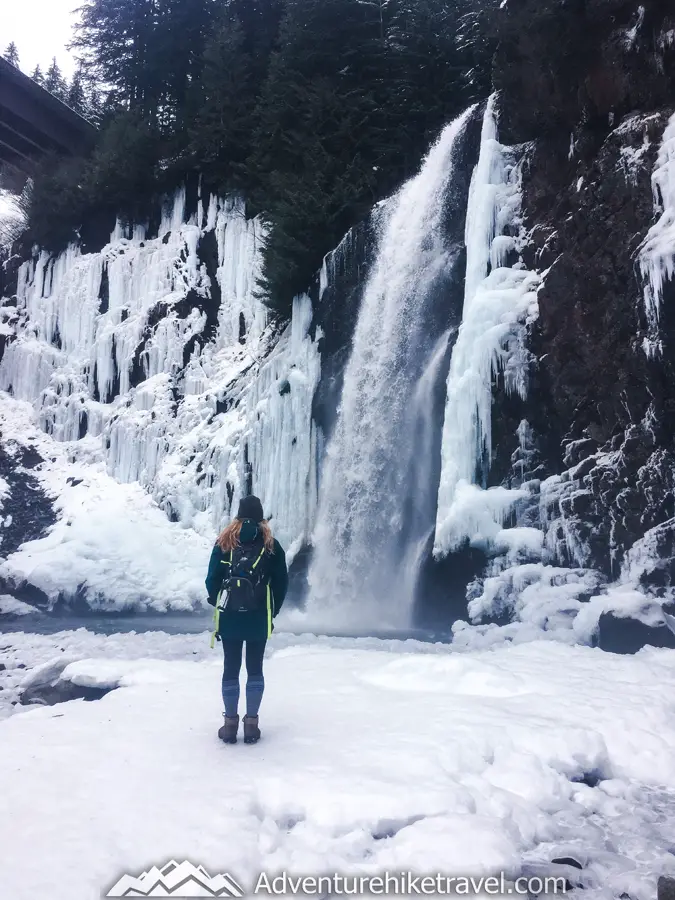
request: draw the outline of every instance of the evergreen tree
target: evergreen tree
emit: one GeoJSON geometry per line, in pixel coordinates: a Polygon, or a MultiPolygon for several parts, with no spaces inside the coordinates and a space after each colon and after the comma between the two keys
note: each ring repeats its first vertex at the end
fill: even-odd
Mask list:
{"type": "Polygon", "coordinates": [[[18,50],[16,45],[13,41],[8,45],[3,57],[12,65],[17,68],[20,68],[19,61],[19,57],[18,50]]]}
{"type": "Polygon", "coordinates": [[[35,68],[31,76],[31,77],[38,85],[43,86],[45,81],[41,68],[38,63],[35,68]]]}
{"type": "Polygon", "coordinates": [[[284,10],[284,0],[230,0],[228,11],[240,24],[243,32],[244,50],[249,58],[249,67],[254,88],[257,93],[268,71],[271,53],[277,45],[281,20],[284,10]]]}
{"type": "Polygon", "coordinates": [[[67,97],[67,87],[66,82],[57,63],[56,57],[53,57],[52,63],[47,71],[44,85],[45,89],[61,100],[65,101],[67,97]]]}
{"type": "Polygon", "coordinates": [[[120,214],[130,221],[147,219],[147,210],[153,199],[161,192],[159,164],[161,149],[160,136],[154,127],[135,113],[126,111],[117,115],[102,129],[99,141],[87,165],[82,181],[84,192],[90,204],[100,207],[107,207],[112,214],[120,214]]]}
{"type": "Polygon", "coordinates": [[[198,167],[217,190],[223,192],[240,186],[242,172],[241,168],[250,153],[253,123],[252,118],[256,98],[253,82],[251,58],[245,49],[245,37],[243,29],[237,17],[229,14],[206,47],[203,72],[199,83],[197,109],[190,131],[190,149],[198,167]]]}
{"type": "Polygon", "coordinates": [[[215,0],[88,0],[81,10],[81,17],[72,46],[80,51],[81,59],[89,74],[101,84],[108,85],[115,102],[162,126],[168,132],[183,124],[186,100],[189,91],[198,79],[202,64],[205,44],[212,33],[216,14],[221,5],[215,0]]]}
{"type": "Polygon", "coordinates": [[[160,75],[153,65],[153,33],[158,23],[160,0],[87,0],[81,11],[81,18],[75,29],[76,36],[71,46],[80,51],[82,64],[90,76],[99,83],[107,85],[116,102],[150,116],[155,115],[161,92],[160,75]]]}
{"type": "Polygon", "coordinates": [[[100,126],[98,142],[90,158],[38,173],[30,215],[40,240],[55,242],[76,231],[79,221],[97,212],[147,216],[147,203],[196,168],[217,191],[242,191],[252,212],[260,213],[271,226],[264,252],[262,288],[274,306],[285,314],[294,295],[307,287],[327,251],[380,200],[411,174],[440,128],[473,100],[487,96],[495,34],[484,26],[501,0],[84,0],[74,45],[82,64],[67,88],[54,59],[44,85],[100,126]]]}
{"type": "Polygon", "coordinates": [[[80,66],[75,72],[67,90],[66,99],[66,103],[77,112],[84,116],[86,109],[86,101],[82,70],[80,66]]]}
{"type": "Polygon", "coordinates": [[[165,126],[174,123],[176,128],[180,128],[185,124],[186,103],[188,94],[198,81],[203,67],[205,46],[212,36],[217,26],[215,15],[216,5],[213,0],[161,0],[162,13],[153,37],[153,64],[162,75],[161,80],[163,88],[163,117],[165,126]]]}
{"type": "Polygon", "coordinates": [[[253,197],[272,228],[264,252],[263,287],[275,306],[287,311],[293,295],[306,288],[324,253],[337,243],[344,232],[367,214],[373,203],[392,192],[418,165],[429,144],[446,122],[467,105],[457,39],[459,5],[471,0],[456,0],[452,8],[442,0],[295,0],[288,0],[280,39],[256,114],[257,126],[249,166],[256,189],[253,197]]]}
{"type": "Polygon", "coordinates": [[[86,93],[85,104],[85,109],[84,116],[96,124],[99,123],[102,113],[101,95],[99,90],[94,86],[89,87],[86,93]]]}
{"type": "Polygon", "coordinates": [[[257,114],[257,126],[250,165],[258,187],[254,197],[272,227],[264,255],[264,287],[276,305],[286,310],[293,295],[304,289],[321,262],[321,258],[368,209],[381,193],[378,176],[389,152],[400,138],[386,129],[388,59],[386,7],[357,0],[289,0],[280,33],[280,47],[272,62],[257,114]]]}
{"type": "Polygon", "coordinates": [[[45,157],[36,166],[32,174],[32,182],[25,198],[25,211],[29,226],[28,230],[30,240],[48,250],[59,251],[76,238],[77,230],[86,215],[87,205],[82,186],[82,180],[84,161],[77,158],[60,158],[45,157]]]}

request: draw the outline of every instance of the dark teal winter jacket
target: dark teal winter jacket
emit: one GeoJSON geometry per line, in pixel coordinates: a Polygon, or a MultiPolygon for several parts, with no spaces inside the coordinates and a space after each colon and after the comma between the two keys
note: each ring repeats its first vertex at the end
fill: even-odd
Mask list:
{"type": "MultiPolygon", "coordinates": [[[[219,633],[222,638],[230,640],[265,640],[270,636],[273,629],[272,620],[280,611],[286,595],[288,583],[288,575],[285,554],[279,542],[275,539],[273,552],[267,555],[268,569],[267,582],[269,586],[267,609],[242,613],[227,609],[220,611],[219,624],[219,633]]],[[[212,552],[206,579],[206,585],[210,603],[214,605],[221,590],[224,578],[227,577],[230,554],[224,553],[216,543],[212,552]]],[[[244,521],[240,536],[241,543],[251,543],[257,537],[257,527],[252,522],[244,521]]]]}

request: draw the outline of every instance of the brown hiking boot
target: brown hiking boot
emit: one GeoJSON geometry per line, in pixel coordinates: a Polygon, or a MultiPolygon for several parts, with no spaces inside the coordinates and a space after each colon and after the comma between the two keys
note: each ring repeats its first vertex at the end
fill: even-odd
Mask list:
{"type": "Polygon", "coordinates": [[[232,717],[224,716],[224,723],[218,731],[218,737],[225,743],[232,744],[236,743],[239,724],[239,715],[232,717]]]}
{"type": "Polygon", "coordinates": [[[261,733],[258,724],[258,716],[247,716],[249,715],[243,717],[244,733],[244,742],[248,744],[256,743],[261,738],[261,733]]]}

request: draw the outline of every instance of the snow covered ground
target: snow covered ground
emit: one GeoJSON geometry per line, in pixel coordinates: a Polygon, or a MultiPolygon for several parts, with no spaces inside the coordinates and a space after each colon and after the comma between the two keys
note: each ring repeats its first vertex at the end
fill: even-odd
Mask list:
{"type": "Polygon", "coordinates": [[[561,873],[584,884],[583,897],[654,899],[657,875],[675,872],[675,716],[675,653],[648,649],[631,658],[545,641],[458,654],[446,646],[390,641],[273,637],[266,662],[267,691],[262,710],[263,739],[258,746],[225,746],[218,742],[220,651],[208,652],[206,636],[135,635],[104,637],[81,631],[47,637],[19,633],[3,635],[4,684],[40,680],[38,665],[64,669],[61,678],[83,685],[120,685],[100,700],[26,710],[0,721],[2,822],[0,896],[20,900],[43,896],[56,900],[95,900],[125,873],[135,875],[173,859],[203,865],[210,873],[227,872],[248,887],[261,872],[368,874],[406,871],[455,875],[561,873]],[[575,857],[583,871],[551,863],[560,857],[575,857]]]}
{"type": "MultiPolygon", "coordinates": [[[[57,521],[44,537],[24,544],[6,559],[0,558],[0,576],[13,585],[28,581],[44,593],[52,604],[64,595],[70,598],[80,595],[93,608],[149,608],[157,611],[193,609],[205,600],[204,577],[213,540],[177,523],[173,523],[138,483],[119,484],[106,470],[98,441],[91,436],[73,444],[54,441],[37,427],[31,404],[0,397],[0,432],[10,448],[19,446],[35,452],[45,461],[31,470],[47,496],[55,498],[57,521]]],[[[12,496],[6,503],[11,513],[12,496]]],[[[0,549],[2,520],[0,516],[0,549]]],[[[0,494],[0,514],[3,500],[0,494]]]]}

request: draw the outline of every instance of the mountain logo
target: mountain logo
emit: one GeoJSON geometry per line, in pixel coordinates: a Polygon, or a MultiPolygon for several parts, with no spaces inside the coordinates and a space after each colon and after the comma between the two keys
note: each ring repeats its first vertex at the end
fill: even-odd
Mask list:
{"type": "Polygon", "coordinates": [[[160,869],[155,866],[138,876],[125,874],[120,878],[105,896],[110,898],[129,897],[165,897],[182,898],[205,897],[212,898],[219,897],[240,898],[245,895],[245,891],[232,876],[225,874],[218,874],[212,877],[202,866],[196,866],[186,861],[179,864],[172,860],[160,869]]]}

